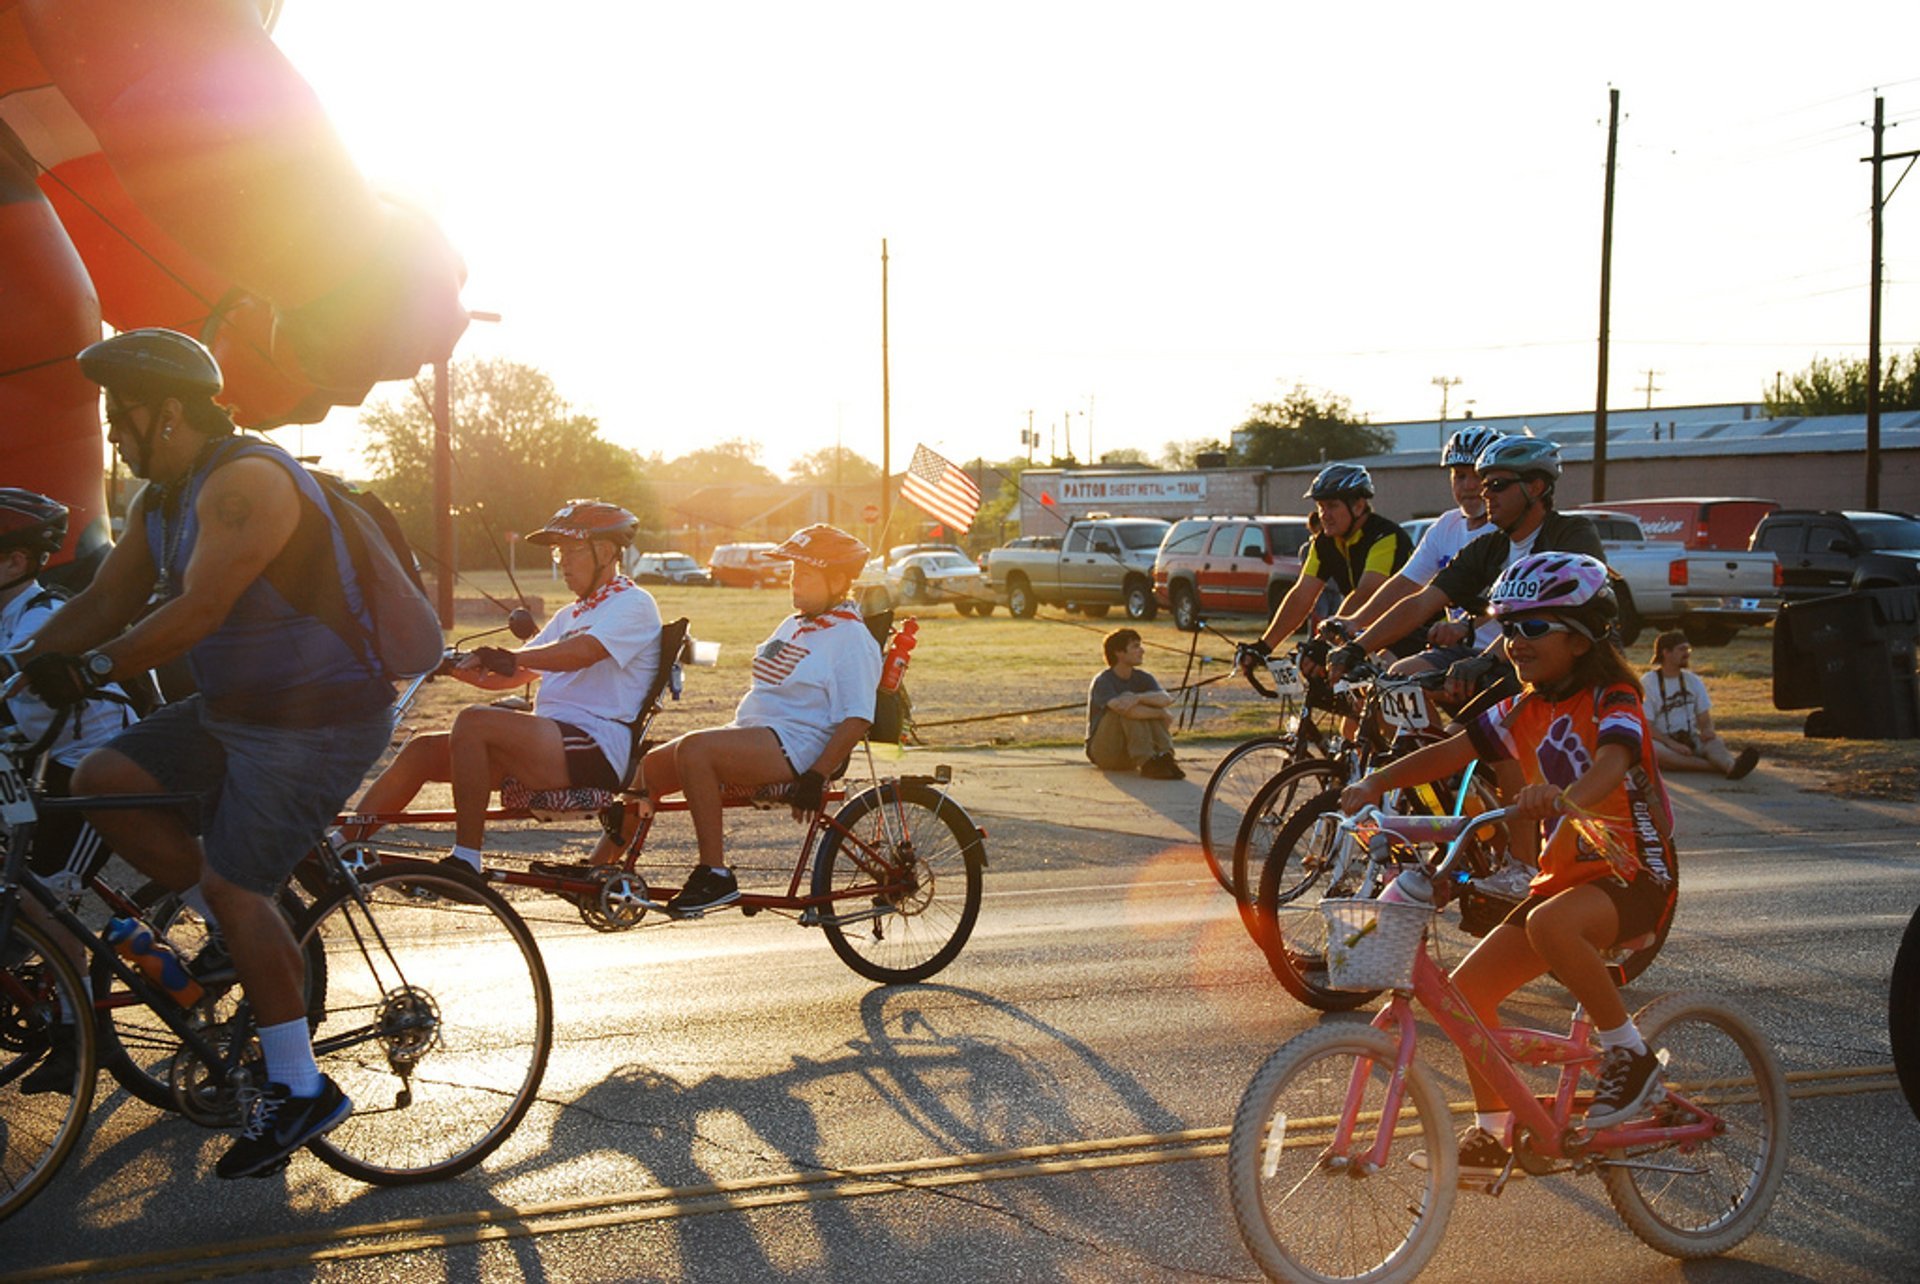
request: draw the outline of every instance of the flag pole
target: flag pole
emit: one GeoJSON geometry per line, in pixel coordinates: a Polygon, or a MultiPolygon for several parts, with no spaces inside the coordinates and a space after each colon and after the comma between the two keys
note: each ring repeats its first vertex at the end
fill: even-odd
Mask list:
{"type": "Polygon", "coordinates": [[[883,537],[891,523],[892,507],[890,453],[890,380],[888,314],[888,264],[887,241],[883,237],[881,258],[882,266],[882,431],[881,508],[883,537]]]}

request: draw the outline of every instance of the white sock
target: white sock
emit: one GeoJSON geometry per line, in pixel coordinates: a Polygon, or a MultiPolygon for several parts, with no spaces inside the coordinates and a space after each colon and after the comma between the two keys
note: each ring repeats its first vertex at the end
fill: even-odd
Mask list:
{"type": "Polygon", "coordinates": [[[304,1017],[274,1025],[257,1027],[269,1081],[286,1085],[295,1098],[312,1098],[320,1093],[323,1081],[314,1058],[308,1021],[304,1017]]]}
{"type": "Polygon", "coordinates": [[[452,845],[451,856],[458,859],[467,865],[476,873],[483,873],[482,853],[477,849],[457,844],[452,845]]]}
{"type": "Polygon", "coordinates": [[[208,904],[202,884],[197,883],[180,894],[182,904],[198,913],[206,924],[210,932],[217,935],[220,931],[217,918],[208,904]]]}
{"type": "Polygon", "coordinates": [[[1511,1121],[1512,1115],[1510,1111],[1476,1112],[1476,1123],[1479,1128],[1504,1142],[1511,1121]]]}
{"type": "Polygon", "coordinates": [[[1602,1048],[1610,1050],[1617,1048],[1624,1048],[1637,1055],[1644,1055],[1648,1049],[1640,1033],[1630,1019],[1617,1028],[1597,1031],[1595,1036],[1602,1048]]]}

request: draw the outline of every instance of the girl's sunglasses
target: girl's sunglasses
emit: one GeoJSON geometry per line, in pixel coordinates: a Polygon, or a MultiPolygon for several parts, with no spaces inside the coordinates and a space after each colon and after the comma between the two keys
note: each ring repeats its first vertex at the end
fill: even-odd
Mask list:
{"type": "Polygon", "coordinates": [[[1581,630],[1565,622],[1536,617],[1503,621],[1500,627],[1505,638],[1520,638],[1537,641],[1553,633],[1585,634],[1581,630]]]}

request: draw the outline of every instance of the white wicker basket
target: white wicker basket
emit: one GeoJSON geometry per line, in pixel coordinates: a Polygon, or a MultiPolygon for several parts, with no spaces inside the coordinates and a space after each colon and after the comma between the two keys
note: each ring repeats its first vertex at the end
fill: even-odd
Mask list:
{"type": "Polygon", "coordinates": [[[1328,899],[1318,903],[1328,929],[1326,953],[1326,985],[1331,989],[1361,991],[1410,988],[1415,959],[1434,911],[1431,906],[1371,899],[1328,899]]]}

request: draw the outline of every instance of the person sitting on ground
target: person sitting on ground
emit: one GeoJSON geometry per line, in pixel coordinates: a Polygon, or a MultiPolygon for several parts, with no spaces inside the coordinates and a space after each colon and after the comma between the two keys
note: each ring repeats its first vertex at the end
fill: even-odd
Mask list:
{"type": "MultiPolygon", "coordinates": [[[[415,735],[360,799],[358,811],[368,815],[400,812],[428,781],[451,782],[456,816],[454,845],[448,859],[479,872],[487,806],[492,793],[509,776],[533,792],[574,788],[616,790],[626,781],[632,748],[631,725],[660,665],[661,614],[653,596],[622,573],[621,557],[639,524],[632,512],[599,500],[574,500],[561,507],[527,542],[547,545],[577,602],[557,612],[522,650],[480,646],[450,670],[451,676],[488,692],[511,689],[541,677],[532,713],[483,704],[470,705],[457,715],[450,731],[415,735]]],[[[372,834],[377,824],[344,825],[336,837],[356,842],[372,834]]]]}
{"type": "Polygon", "coordinates": [[[1759,758],[1758,750],[1748,746],[1735,755],[1715,730],[1710,712],[1711,704],[1704,681],[1689,668],[1692,646],[1682,630],[1660,632],[1655,642],[1653,665],[1642,680],[1657,757],[1663,770],[1716,771],[1730,780],[1740,780],[1752,771],[1759,758]]]}
{"type": "Polygon", "coordinates": [[[1108,666],[1094,677],[1089,687],[1086,755],[1096,765],[1106,771],[1134,770],[1151,779],[1180,779],[1185,775],[1173,758],[1171,732],[1173,699],[1150,673],[1138,667],[1144,658],[1144,644],[1138,631],[1126,627],[1107,634],[1102,645],[1108,666]]]}
{"type": "MultiPolygon", "coordinates": [[[[694,826],[700,861],[668,908],[684,916],[738,901],[738,882],[724,858],[723,789],[792,784],[788,800],[797,821],[808,821],[821,809],[827,782],[838,775],[872,724],[881,669],[881,650],[849,592],[870,554],[860,539],[827,524],[814,524],[796,532],[767,555],[792,562],[791,599],[795,609],[754,652],[751,686],[728,726],[691,731],[648,752],[643,765],[644,792],[652,797],[682,792],[694,826]]],[[[628,810],[629,825],[651,813],[648,798],[628,810]]],[[[610,860],[617,849],[609,839],[594,857],[610,860]]]]}

